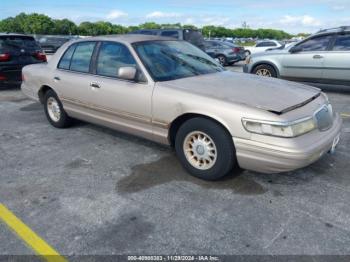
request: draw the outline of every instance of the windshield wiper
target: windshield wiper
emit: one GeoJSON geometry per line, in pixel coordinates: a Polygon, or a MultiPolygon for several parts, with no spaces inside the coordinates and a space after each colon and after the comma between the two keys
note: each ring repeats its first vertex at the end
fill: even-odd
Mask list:
{"type": "Polygon", "coordinates": [[[198,73],[196,68],[188,63],[184,60],[177,56],[166,52],[162,50],[160,52],[169,57],[178,62],[182,65],[190,69],[191,72],[195,75],[200,75],[200,73],[198,73]]]}
{"type": "Polygon", "coordinates": [[[216,67],[218,71],[220,71],[224,69],[220,66],[202,57],[193,55],[191,54],[185,54],[185,55],[194,59],[205,63],[206,64],[211,65],[216,67]]]}

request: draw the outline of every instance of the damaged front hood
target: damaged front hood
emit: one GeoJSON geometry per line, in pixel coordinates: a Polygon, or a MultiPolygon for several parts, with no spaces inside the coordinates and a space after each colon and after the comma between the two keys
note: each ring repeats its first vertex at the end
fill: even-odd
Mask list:
{"type": "Polygon", "coordinates": [[[279,114],[289,111],[306,104],[320,95],[321,91],[317,88],[293,82],[271,78],[258,76],[250,74],[237,73],[228,71],[223,72],[191,77],[163,82],[160,85],[178,89],[197,94],[229,102],[239,103],[273,112],[279,114]]]}

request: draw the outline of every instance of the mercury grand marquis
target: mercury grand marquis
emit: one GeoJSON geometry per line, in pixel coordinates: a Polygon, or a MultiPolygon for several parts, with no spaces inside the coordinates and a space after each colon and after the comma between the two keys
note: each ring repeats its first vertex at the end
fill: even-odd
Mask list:
{"type": "Polygon", "coordinates": [[[307,166],[335,148],[338,142],[342,122],[338,114],[333,111],[326,95],[316,88],[282,80],[226,71],[222,66],[202,51],[188,42],[155,36],[139,35],[122,35],[86,38],[64,44],[46,64],[37,64],[24,67],[22,89],[27,96],[42,103],[48,120],[54,127],[61,128],[69,126],[74,118],[109,127],[174,147],[180,162],[189,173],[200,178],[210,180],[218,179],[232,171],[235,166],[264,173],[275,173],[289,171],[307,166]]]}

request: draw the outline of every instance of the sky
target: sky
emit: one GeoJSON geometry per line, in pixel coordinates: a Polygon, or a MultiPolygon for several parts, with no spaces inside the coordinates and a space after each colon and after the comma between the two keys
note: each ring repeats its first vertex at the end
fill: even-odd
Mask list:
{"type": "Polygon", "coordinates": [[[193,24],[198,26],[209,25],[224,26],[230,28],[240,27],[245,21],[251,29],[268,28],[280,29],[290,33],[312,33],[321,29],[346,25],[350,25],[350,0],[252,0],[148,0],[142,1],[132,0],[0,0],[0,19],[16,15],[21,12],[30,13],[42,13],[56,19],[68,18],[78,24],[83,21],[108,21],[116,24],[129,25],[136,25],[149,21],[160,23],[172,23],[193,24]]]}

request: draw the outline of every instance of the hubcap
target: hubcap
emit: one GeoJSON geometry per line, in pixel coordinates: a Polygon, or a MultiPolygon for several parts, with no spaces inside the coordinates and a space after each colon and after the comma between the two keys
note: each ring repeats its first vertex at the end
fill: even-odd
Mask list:
{"type": "Polygon", "coordinates": [[[272,77],[271,72],[267,69],[262,68],[262,69],[257,70],[256,74],[260,76],[272,77]]]}
{"type": "Polygon", "coordinates": [[[54,97],[49,97],[47,101],[47,107],[48,113],[50,117],[54,122],[58,122],[60,120],[61,112],[58,102],[54,97]]]}
{"type": "Polygon", "coordinates": [[[218,58],[218,59],[221,65],[224,65],[225,63],[225,58],[221,56],[219,57],[218,58]]]}
{"type": "Polygon", "coordinates": [[[204,170],[208,170],[215,164],[217,157],[217,151],[216,146],[214,142],[210,136],[200,131],[196,131],[189,133],[186,137],[184,141],[183,148],[187,161],[194,167],[198,169],[204,170]]]}

